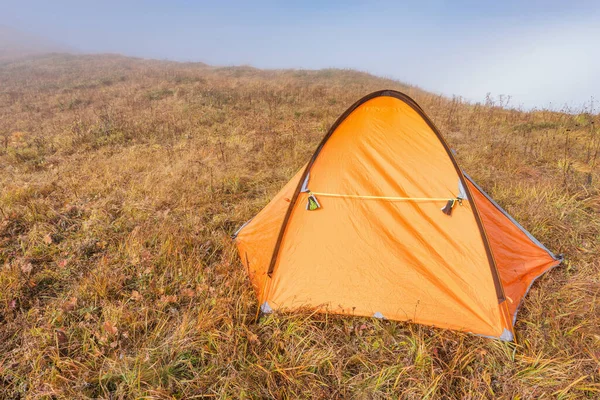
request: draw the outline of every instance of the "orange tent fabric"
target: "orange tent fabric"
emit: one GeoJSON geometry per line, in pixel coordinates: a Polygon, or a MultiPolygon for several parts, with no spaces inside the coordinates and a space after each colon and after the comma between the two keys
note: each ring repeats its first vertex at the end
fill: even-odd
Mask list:
{"type": "Polygon", "coordinates": [[[505,211],[465,174],[470,191],[482,218],[496,262],[506,297],[509,301],[508,306],[514,324],[518,309],[534,280],[548,270],[560,264],[561,259],[548,250],[505,211]]]}
{"type": "Polygon", "coordinates": [[[263,312],[309,307],[325,312],[409,321],[512,341],[514,320],[518,305],[535,278],[547,270],[559,264],[560,260],[542,246],[462,173],[447,145],[431,121],[413,100],[400,92],[386,90],[373,93],[358,101],[339,118],[322,141],[311,159],[264,209],[236,233],[235,238],[241,259],[248,270],[263,312]]]}

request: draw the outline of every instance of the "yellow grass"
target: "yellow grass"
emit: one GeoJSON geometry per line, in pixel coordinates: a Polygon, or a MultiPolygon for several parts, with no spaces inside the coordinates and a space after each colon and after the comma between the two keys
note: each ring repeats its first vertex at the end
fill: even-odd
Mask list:
{"type": "Polygon", "coordinates": [[[546,111],[524,112],[499,108],[492,100],[476,105],[437,96],[403,84],[352,71],[263,71],[247,67],[219,68],[198,64],[146,61],[115,56],[77,56],[57,55],[0,63],[0,398],[356,398],[567,399],[600,397],[600,205],[598,153],[600,144],[599,116],[546,111]],[[516,326],[518,344],[509,344],[463,334],[404,323],[309,313],[275,314],[254,322],[257,304],[245,272],[228,236],[262,207],[309,157],[329,126],[350,104],[369,92],[382,88],[399,89],[414,97],[444,133],[462,165],[505,208],[549,248],[566,256],[564,264],[537,282],[526,299],[516,326]]]}

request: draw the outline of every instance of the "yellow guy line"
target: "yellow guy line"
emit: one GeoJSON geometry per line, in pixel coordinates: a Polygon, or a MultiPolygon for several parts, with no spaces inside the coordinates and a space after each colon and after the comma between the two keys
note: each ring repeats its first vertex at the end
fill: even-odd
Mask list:
{"type": "Polygon", "coordinates": [[[312,192],[308,192],[309,195],[313,195],[325,197],[351,198],[362,199],[384,200],[393,201],[411,201],[415,202],[438,201],[442,201],[455,200],[449,197],[441,198],[421,198],[399,197],[376,196],[362,195],[334,194],[330,193],[312,192]]]}

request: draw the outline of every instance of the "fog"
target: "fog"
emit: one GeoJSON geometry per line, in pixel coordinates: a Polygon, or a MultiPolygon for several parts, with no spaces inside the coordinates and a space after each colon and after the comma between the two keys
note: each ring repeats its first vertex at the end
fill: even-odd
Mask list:
{"type": "Polygon", "coordinates": [[[245,2],[131,1],[126,3],[109,0],[95,5],[73,1],[51,2],[40,1],[18,2],[1,0],[0,24],[11,28],[0,29],[0,50],[29,53],[45,50],[91,53],[119,53],[132,56],[183,61],[200,61],[215,65],[234,65],[247,64],[262,68],[352,68],[404,81],[438,93],[461,96],[470,101],[483,101],[487,94],[510,96],[510,107],[561,109],[566,106],[579,110],[589,105],[592,98],[600,96],[600,53],[596,47],[600,37],[600,4],[596,2],[510,1],[501,4],[464,1],[434,1],[409,5],[399,5],[395,2],[304,2],[300,5],[288,6],[281,2],[245,2]]]}

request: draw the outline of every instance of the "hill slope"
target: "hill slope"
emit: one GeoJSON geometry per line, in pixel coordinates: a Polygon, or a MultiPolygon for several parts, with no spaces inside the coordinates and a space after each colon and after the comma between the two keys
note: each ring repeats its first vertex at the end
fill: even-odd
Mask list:
{"type": "Polygon", "coordinates": [[[55,56],[0,62],[0,397],[189,398],[194,395],[211,397],[424,398],[593,398],[600,394],[600,314],[597,301],[600,290],[600,209],[598,155],[600,137],[598,116],[505,110],[492,105],[472,105],[423,92],[416,88],[352,71],[264,71],[246,67],[220,68],[194,64],[147,61],[116,56],[55,56]],[[566,262],[536,283],[527,298],[516,325],[517,345],[405,323],[300,313],[269,316],[254,324],[257,302],[228,235],[255,214],[306,161],[332,122],[353,102],[368,92],[384,88],[401,90],[416,98],[457,151],[460,164],[502,205],[549,248],[566,256],[566,262]]]}

